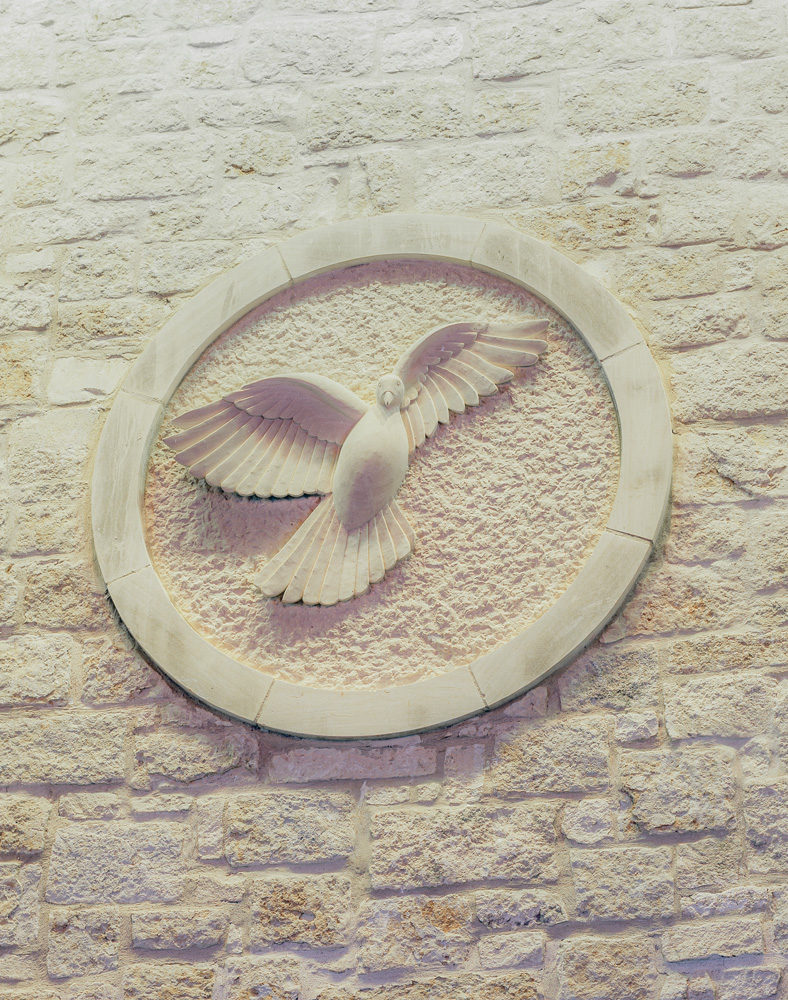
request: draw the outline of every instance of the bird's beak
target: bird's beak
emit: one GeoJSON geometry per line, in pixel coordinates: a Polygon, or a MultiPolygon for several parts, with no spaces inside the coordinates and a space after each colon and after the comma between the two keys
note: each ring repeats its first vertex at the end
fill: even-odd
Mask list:
{"type": "Polygon", "coordinates": [[[390,407],[394,400],[394,394],[389,389],[383,393],[383,402],[385,407],[388,408],[390,407]]]}

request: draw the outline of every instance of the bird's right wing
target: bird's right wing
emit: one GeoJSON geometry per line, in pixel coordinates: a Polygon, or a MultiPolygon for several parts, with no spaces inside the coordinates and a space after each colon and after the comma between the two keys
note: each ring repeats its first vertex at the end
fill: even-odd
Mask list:
{"type": "Polygon", "coordinates": [[[369,408],[356,394],[331,379],[316,375],[295,373],[262,379],[203,407],[179,415],[172,423],[178,432],[164,439],[164,443],[176,452],[177,461],[188,468],[190,473],[225,491],[247,496],[278,497],[330,492],[333,470],[341,445],[354,425],[369,408]]]}
{"type": "Polygon", "coordinates": [[[439,423],[448,423],[450,412],[462,413],[468,405],[478,405],[480,397],[496,393],[499,386],[512,378],[512,369],[534,365],[548,344],[542,339],[532,339],[547,328],[548,320],[529,320],[514,324],[475,322],[457,322],[429,332],[414,343],[400,358],[394,370],[405,384],[402,413],[411,452],[434,433],[439,423]]]}

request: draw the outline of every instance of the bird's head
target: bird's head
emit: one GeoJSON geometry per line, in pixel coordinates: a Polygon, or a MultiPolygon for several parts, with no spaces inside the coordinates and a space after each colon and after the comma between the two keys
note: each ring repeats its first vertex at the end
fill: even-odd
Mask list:
{"type": "Polygon", "coordinates": [[[380,404],[388,411],[400,408],[404,398],[404,384],[401,378],[394,374],[387,374],[380,379],[376,388],[376,400],[380,404]]]}

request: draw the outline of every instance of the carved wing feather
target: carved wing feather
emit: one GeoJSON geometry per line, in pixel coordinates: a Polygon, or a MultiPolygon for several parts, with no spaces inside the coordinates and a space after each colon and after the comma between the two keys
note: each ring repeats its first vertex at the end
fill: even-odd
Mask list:
{"type": "Polygon", "coordinates": [[[534,338],[548,327],[548,320],[532,320],[517,324],[474,322],[455,323],[427,333],[403,354],[393,371],[404,381],[405,391],[402,413],[411,451],[434,433],[439,423],[448,423],[450,412],[462,413],[467,406],[477,405],[482,397],[496,393],[499,386],[512,379],[512,369],[533,365],[547,346],[545,341],[534,338]]]}
{"type": "Polygon", "coordinates": [[[196,477],[205,478],[209,484],[244,496],[279,497],[330,492],[333,469],[342,443],[368,407],[357,395],[330,379],[309,374],[289,374],[260,380],[205,406],[180,415],[172,422],[177,432],[164,440],[175,451],[177,460],[196,477]]]}

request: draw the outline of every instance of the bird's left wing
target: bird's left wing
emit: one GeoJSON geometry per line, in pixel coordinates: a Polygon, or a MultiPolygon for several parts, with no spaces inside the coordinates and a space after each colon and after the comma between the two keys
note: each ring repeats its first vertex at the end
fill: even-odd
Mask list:
{"type": "Polygon", "coordinates": [[[448,423],[450,412],[462,413],[468,405],[478,405],[480,397],[496,393],[499,386],[513,378],[511,369],[533,365],[548,345],[543,339],[532,339],[547,328],[548,320],[534,320],[516,324],[473,322],[453,323],[425,334],[402,355],[393,371],[404,381],[405,391],[402,412],[411,452],[435,431],[439,423],[448,423]]]}
{"type": "Polygon", "coordinates": [[[191,474],[225,490],[245,496],[278,497],[330,492],[333,470],[341,445],[354,425],[369,408],[356,394],[331,379],[316,375],[293,373],[259,380],[206,406],[179,415],[172,423],[178,432],[163,441],[176,452],[177,461],[188,468],[191,474]]]}

